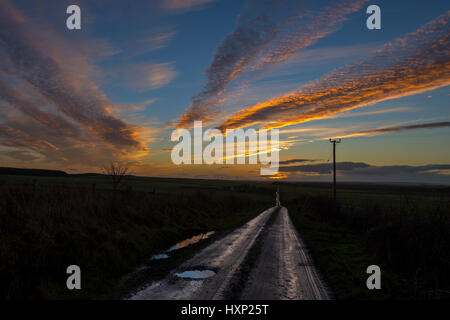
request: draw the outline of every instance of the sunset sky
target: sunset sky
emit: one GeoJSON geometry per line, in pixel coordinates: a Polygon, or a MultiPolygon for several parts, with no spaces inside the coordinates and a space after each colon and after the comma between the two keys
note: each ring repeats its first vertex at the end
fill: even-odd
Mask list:
{"type": "Polygon", "coordinates": [[[195,120],[201,120],[210,128],[280,128],[280,170],[277,178],[304,181],[329,181],[333,149],[328,138],[343,138],[337,148],[338,174],[340,180],[375,182],[418,182],[450,184],[450,89],[450,5],[448,1],[388,1],[214,0],[54,1],[0,0],[0,166],[34,168],[60,169],[70,173],[97,172],[112,160],[128,163],[134,175],[239,179],[261,179],[259,165],[173,165],[169,152],[176,143],[169,140],[174,128],[190,128],[195,120]],[[78,3],[82,13],[82,30],[67,30],[66,25],[66,7],[78,3]],[[368,30],[366,8],[374,3],[381,8],[381,30],[368,30]]]}

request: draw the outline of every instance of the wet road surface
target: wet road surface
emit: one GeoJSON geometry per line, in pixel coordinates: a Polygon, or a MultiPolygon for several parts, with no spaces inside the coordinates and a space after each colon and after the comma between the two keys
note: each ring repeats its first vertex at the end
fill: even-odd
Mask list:
{"type": "Polygon", "coordinates": [[[150,284],[132,295],[130,299],[136,300],[159,299],[167,300],[178,299],[202,299],[206,300],[215,299],[226,299],[229,287],[244,261],[250,250],[255,245],[260,246],[260,253],[246,281],[242,285],[242,290],[239,294],[241,299],[329,299],[329,294],[324,283],[321,279],[308,253],[302,240],[291,222],[286,207],[274,207],[264,211],[256,217],[223,238],[216,241],[170,272],[164,279],[150,284]],[[264,233],[261,233],[270,217],[279,208],[277,217],[264,233]]]}

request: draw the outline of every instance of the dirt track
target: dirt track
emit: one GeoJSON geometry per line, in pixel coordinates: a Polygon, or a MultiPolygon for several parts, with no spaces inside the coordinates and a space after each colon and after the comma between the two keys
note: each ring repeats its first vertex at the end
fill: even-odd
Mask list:
{"type": "Polygon", "coordinates": [[[282,207],[273,225],[269,227],[267,234],[264,238],[259,259],[255,267],[250,274],[249,280],[242,294],[242,299],[272,300],[318,300],[329,299],[328,293],[316,270],[303,242],[297,233],[288,215],[287,209],[282,207]]]}
{"type": "MultiPolygon", "coordinates": [[[[274,207],[265,211],[244,225],[223,238],[216,241],[195,255],[190,259],[168,274],[165,279],[152,284],[132,295],[130,299],[206,299],[225,299],[231,282],[236,280],[236,276],[247,255],[266,224],[270,216],[278,208],[274,207]],[[176,275],[188,270],[212,270],[216,274],[208,278],[195,280],[177,277],[176,275]]],[[[281,208],[275,221],[264,233],[262,239],[257,245],[261,246],[261,253],[246,282],[242,284],[243,288],[239,298],[246,299],[327,299],[329,296],[325,287],[312,263],[311,259],[305,250],[304,244],[298,235],[288,216],[286,208],[281,208]]]]}

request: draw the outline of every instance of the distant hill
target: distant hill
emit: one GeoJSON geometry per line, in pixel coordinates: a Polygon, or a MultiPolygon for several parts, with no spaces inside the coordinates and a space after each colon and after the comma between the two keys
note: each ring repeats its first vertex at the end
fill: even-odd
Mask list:
{"type": "Polygon", "coordinates": [[[37,176],[59,176],[57,177],[65,176],[69,176],[66,172],[59,170],[34,169],[15,168],[5,167],[0,167],[0,175],[16,175],[37,176]]]}
{"type": "Polygon", "coordinates": [[[79,173],[77,174],[70,174],[71,177],[96,177],[105,176],[105,174],[99,173],[79,173]]]}

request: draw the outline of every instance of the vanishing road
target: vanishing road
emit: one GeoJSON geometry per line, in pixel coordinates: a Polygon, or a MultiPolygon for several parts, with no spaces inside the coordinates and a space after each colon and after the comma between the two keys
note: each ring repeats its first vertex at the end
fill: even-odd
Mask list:
{"type": "Polygon", "coordinates": [[[303,242],[290,220],[287,209],[283,207],[273,207],[263,212],[242,226],[222,238],[217,240],[172,271],[162,280],[151,284],[132,295],[129,299],[195,299],[230,299],[267,300],[271,299],[296,300],[302,299],[313,300],[329,299],[329,294],[324,283],[321,279],[303,242]],[[269,220],[272,214],[277,214],[274,221],[269,220]],[[259,250],[254,250],[257,245],[259,250]]]}

